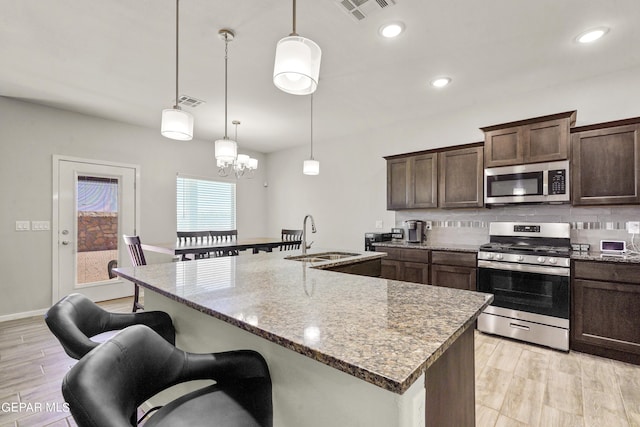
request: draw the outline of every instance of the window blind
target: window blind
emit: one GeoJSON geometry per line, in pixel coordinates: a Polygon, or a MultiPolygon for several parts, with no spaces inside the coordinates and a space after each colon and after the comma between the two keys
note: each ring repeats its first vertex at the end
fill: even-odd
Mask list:
{"type": "Polygon", "coordinates": [[[177,231],[231,230],[236,228],[236,184],[232,183],[216,181],[200,178],[194,178],[178,175],[176,188],[177,224],[177,231]]]}

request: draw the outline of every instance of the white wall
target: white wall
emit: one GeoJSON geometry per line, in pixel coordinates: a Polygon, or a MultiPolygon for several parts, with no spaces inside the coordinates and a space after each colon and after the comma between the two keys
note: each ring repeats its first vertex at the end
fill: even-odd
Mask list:
{"type": "MultiPolygon", "coordinates": [[[[640,116],[640,69],[636,68],[541,91],[530,92],[513,99],[502,99],[497,93],[495,99],[454,112],[444,112],[437,116],[416,118],[384,128],[376,128],[374,123],[368,133],[331,141],[317,141],[314,145],[314,157],[320,161],[320,175],[313,177],[301,175],[302,162],[308,155],[308,147],[286,150],[268,155],[269,205],[269,228],[275,228],[282,224],[302,226],[302,218],[307,212],[314,215],[319,233],[312,236],[318,246],[346,249],[359,249],[363,247],[364,233],[374,230],[376,220],[384,220],[383,231],[388,231],[396,222],[395,212],[386,211],[386,164],[382,156],[482,141],[483,137],[480,127],[573,110],[577,110],[577,126],[640,116]]],[[[459,221],[466,211],[454,211],[459,221]]],[[[430,102],[429,93],[425,89],[425,102],[430,102]]],[[[472,220],[475,211],[471,209],[468,214],[472,220]]],[[[421,212],[419,217],[428,217],[428,212],[421,212]]],[[[315,124],[316,129],[325,124],[315,124]]]]}
{"type": "MultiPolygon", "coordinates": [[[[386,211],[386,165],[382,156],[479,141],[484,137],[478,127],[577,109],[577,125],[640,116],[640,69],[636,68],[567,85],[529,93],[514,99],[497,99],[433,117],[418,117],[380,129],[373,124],[369,132],[334,141],[317,141],[314,145],[315,156],[321,163],[320,176],[302,176],[302,162],[309,154],[306,146],[265,155],[253,153],[260,161],[259,172],[254,180],[238,182],[238,228],[244,236],[278,236],[280,228],[301,228],[304,215],[310,213],[314,215],[319,233],[310,236],[315,246],[348,249],[362,249],[364,232],[374,230],[376,220],[383,220],[383,230],[389,230],[396,222],[395,212],[386,211]]],[[[175,235],[175,176],[177,172],[214,177],[213,142],[207,141],[179,142],[165,139],[155,130],[105,120],[0,97],[0,185],[3,207],[0,211],[0,265],[2,271],[0,307],[0,317],[44,309],[51,304],[51,234],[46,232],[15,232],[15,220],[51,220],[52,192],[52,156],[56,154],[141,165],[141,236],[147,242],[172,240],[175,235]]],[[[432,102],[426,90],[424,102],[432,102]]]]}
{"type": "MultiPolygon", "coordinates": [[[[159,133],[160,111],[158,111],[158,131],[151,129],[105,120],[21,101],[0,97],[0,192],[3,206],[0,212],[0,266],[2,273],[0,283],[0,317],[39,310],[49,307],[52,301],[51,232],[15,232],[15,220],[52,220],[52,158],[53,154],[141,165],[141,209],[139,234],[144,242],[163,242],[175,239],[176,223],[175,198],[175,181],[177,172],[204,177],[217,178],[212,141],[195,140],[184,142],[165,139],[159,133]]],[[[267,189],[263,188],[267,167],[264,154],[246,152],[259,159],[259,171],[253,180],[239,180],[237,188],[237,226],[244,237],[279,235],[279,231],[268,232],[266,215],[267,189]]]]}

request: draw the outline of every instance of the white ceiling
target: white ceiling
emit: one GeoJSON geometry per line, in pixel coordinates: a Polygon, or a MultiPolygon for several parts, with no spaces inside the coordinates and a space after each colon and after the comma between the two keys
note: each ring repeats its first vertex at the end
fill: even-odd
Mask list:
{"type": "MultiPolygon", "coordinates": [[[[516,95],[640,66],[640,0],[397,0],[397,4],[357,22],[342,11],[335,0],[297,0],[297,32],[319,44],[323,52],[319,86],[314,98],[314,141],[349,136],[371,128],[479,104],[487,100],[516,95]],[[583,30],[603,25],[612,28],[608,35],[594,45],[578,45],[573,38],[583,30]],[[395,40],[386,40],[376,34],[381,23],[396,20],[404,21],[407,30],[395,40]],[[427,83],[437,75],[450,75],[454,82],[446,89],[432,89],[427,83]]],[[[172,107],[175,93],[175,0],[0,0],[0,95],[159,129],[162,109],[172,107]]],[[[266,153],[309,142],[309,98],[281,93],[271,82],[276,41],[292,32],[292,1],[286,0],[181,0],[180,5],[180,92],[207,102],[191,110],[195,117],[195,138],[214,141],[224,134],[224,42],[218,38],[218,29],[230,28],[237,36],[229,45],[229,136],[235,136],[231,120],[240,120],[238,139],[240,146],[266,153]]]]}

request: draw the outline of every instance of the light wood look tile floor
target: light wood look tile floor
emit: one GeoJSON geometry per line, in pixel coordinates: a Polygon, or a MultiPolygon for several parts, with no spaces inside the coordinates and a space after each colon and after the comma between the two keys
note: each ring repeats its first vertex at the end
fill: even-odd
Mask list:
{"type": "Polygon", "coordinates": [[[576,352],[566,353],[476,332],[475,351],[476,373],[476,425],[494,427],[640,427],[640,366],[633,365],[576,352]]]}
{"type": "MultiPolygon", "coordinates": [[[[640,427],[640,367],[576,352],[565,353],[500,338],[476,332],[475,354],[476,364],[476,426],[481,427],[640,427]]],[[[75,361],[66,355],[41,318],[37,317],[0,323],[0,423],[0,427],[68,427],[76,425],[64,406],[60,388],[62,378],[75,361]]],[[[101,303],[108,311],[129,312],[132,304],[130,298],[101,303]]]]}

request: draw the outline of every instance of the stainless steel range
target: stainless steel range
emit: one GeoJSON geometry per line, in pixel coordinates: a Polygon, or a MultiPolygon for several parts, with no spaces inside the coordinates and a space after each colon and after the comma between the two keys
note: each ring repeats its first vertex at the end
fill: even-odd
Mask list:
{"type": "Polygon", "coordinates": [[[478,319],[478,330],[567,351],[569,350],[569,304],[570,250],[570,225],[566,223],[543,223],[497,222],[490,224],[490,243],[481,246],[478,255],[478,273],[477,282],[479,291],[495,294],[493,303],[485,309],[478,319]]]}

